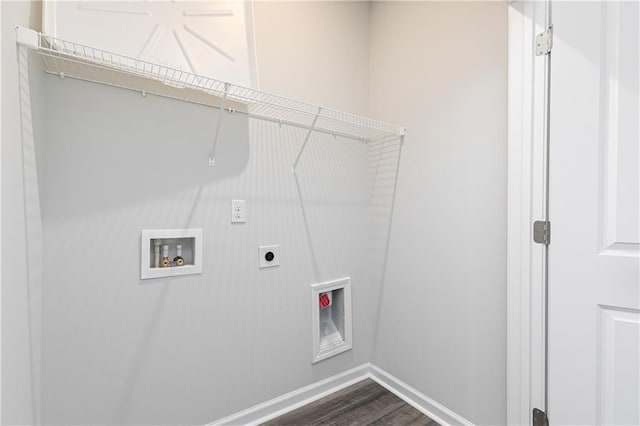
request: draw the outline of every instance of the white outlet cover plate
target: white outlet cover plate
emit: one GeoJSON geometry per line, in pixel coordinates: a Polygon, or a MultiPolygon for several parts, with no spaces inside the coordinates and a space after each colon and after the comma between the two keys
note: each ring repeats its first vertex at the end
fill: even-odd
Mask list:
{"type": "Polygon", "coordinates": [[[266,268],[278,266],[280,265],[279,245],[272,245],[268,246],[259,246],[259,268],[266,268]],[[267,261],[265,257],[268,252],[273,252],[274,256],[275,255],[272,261],[267,261]]]}
{"type": "Polygon", "coordinates": [[[231,200],[231,223],[246,223],[246,200],[231,200]]]}

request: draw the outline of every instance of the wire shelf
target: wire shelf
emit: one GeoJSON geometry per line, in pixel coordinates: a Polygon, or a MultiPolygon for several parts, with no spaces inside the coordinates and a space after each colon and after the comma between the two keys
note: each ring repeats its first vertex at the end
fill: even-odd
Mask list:
{"type": "Polygon", "coordinates": [[[163,65],[122,55],[36,32],[25,28],[18,28],[18,43],[31,48],[43,57],[46,71],[57,75],[90,81],[148,93],[245,113],[253,117],[288,125],[306,128],[339,136],[366,141],[404,135],[405,128],[398,126],[329,108],[322,107],[222,81],[163,65]]]}

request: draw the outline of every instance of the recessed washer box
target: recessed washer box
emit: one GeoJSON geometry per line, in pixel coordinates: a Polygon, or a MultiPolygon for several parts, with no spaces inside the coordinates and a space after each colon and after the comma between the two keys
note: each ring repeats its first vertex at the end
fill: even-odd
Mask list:
{"type": "Polygon", "coordinates": [[[141,234],[141,279],[149,279],[202,273],[202,259],[203,233],[202,229],[161,229],[159,230],[143,230],[141,234]]]}

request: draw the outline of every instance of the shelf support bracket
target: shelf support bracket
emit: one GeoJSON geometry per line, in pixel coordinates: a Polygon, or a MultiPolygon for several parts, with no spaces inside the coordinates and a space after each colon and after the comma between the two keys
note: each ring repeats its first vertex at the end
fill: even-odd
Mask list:
{"type": "Polygon", "coordinates": [[[215,166],[215,153],[219,135],[220,127],[221,127],[222,117],[225,112],[226,108],[227,96],[229,88],[229,83],[225,83],[224,87],[224,91],[221,103],[220,109],[220,113],[219,113],[215,131],[214,136],[212,148],[209,157],[209,166],[215,166]]]}
{"type": "Polygon", "coordinates": [[[16,40],[18,44],[25,46],[32,49],[38,49],[39,45],[39,34],[35,31],[25,27],[15,26],[14,28],[16,32],[16,40]]]}
{"type": "Polygon", "coordinates": [[[311,125],[308,130],[307,134],[300,150],[291,169],[291,173],[295,175],[296,168],[309,140],[312,133],[315,128],[318,119],[322,111],[322,107],[318,107],[318,110],[311,125]]]}

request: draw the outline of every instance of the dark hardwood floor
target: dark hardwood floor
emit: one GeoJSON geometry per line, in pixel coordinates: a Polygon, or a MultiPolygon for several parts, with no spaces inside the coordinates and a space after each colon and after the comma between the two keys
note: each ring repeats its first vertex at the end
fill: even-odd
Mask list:
{"type": "Polygon", "coordinates": [[[438,424],[372,380],[367,379],[293,411],[267,422],[262,425],[271,426],[282,426],[286,425],[295,426],[332,425],[338,426],[391,425],[434,426],[438,424]]]}

